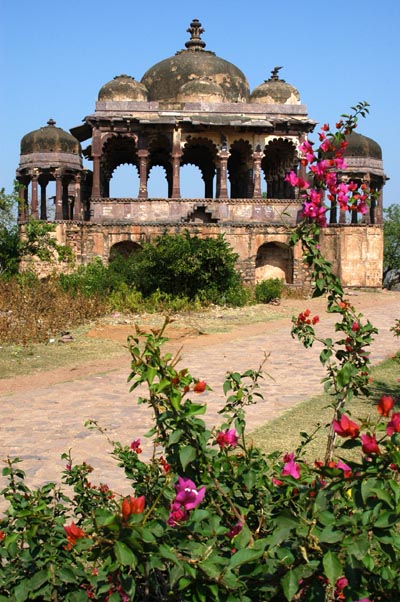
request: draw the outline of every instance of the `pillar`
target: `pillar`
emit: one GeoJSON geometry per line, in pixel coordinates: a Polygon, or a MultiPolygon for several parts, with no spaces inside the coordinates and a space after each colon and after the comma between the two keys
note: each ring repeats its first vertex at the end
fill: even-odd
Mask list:
{"type": "Polygon", "coordinates": [[[259,198],[262,196],[261,189],[261,166],[262,152],[256,150],[253,154],[253,198],[259,198]]]}
{"type": "Polygon", "coordinates": [[[148,151],[144,149],[140,149],[142,150],[138,150],[139,162],[139,191],[138,198],[143,199],[148,199],[147,179],[148,159],[148,151]]]}
{"type": "Polygon", "coordinates": [[[181,152],[172,154],[172,191],[171,198],[181,198],[180,187],[180,164],[181,152]]]}
{"type": "Polygon", "coordinates": [[[55,221],[59,221],[63,219],[63,190],[62,173],[57,170],[55,175],[56,183],[55,214],[55,221]]]}
{"type": "Polygon", "coordinates": [[[218,189],[218,198],[228,198],[227,181],[227,165],[229,154],[228,150],[221,150],[219,153],[219,169],[218,176],[219,181],[217,189],[218,189]]]}
{"type": "Polygon", "coordinates": [[[93,176],[92,193],[92,197],[99,197],[101,196],[100,189],[100,156],[95,155],[97,156],[93,156],[93,176]]]}
{"type": "Polygon", "coordinates": [[[32,176],[31,199],[31,215],[33,219],[38,219],[39,215],[38,214],[38,173],[35,171],[32,176]]]}
{"type": "Polygon", "coordinates": [[[82,220],[82,214],[81,191],[81,174],[77,173],[74,178],[75,184],[75,193],[74,208],[74,212],[72,218],[75,220],[82,220]]]}

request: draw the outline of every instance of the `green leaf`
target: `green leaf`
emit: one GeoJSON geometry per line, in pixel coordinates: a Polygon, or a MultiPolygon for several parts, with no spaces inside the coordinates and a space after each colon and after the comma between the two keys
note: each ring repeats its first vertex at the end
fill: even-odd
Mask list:
{"type": "Polygon", "coordinates": [[[297,575],[294,571],[289,570],[286,574],[281,580],[281,583],[285,597],[290,602],[293,598],[296,593],[297,593],[299,585],[299,581],[297,575]]]}
{"type": "Polygon", "coordinates": [[[338,557],[334,552],[328,551],[323,558],[323,563],[325,574],[332,585],[334,585],[339,577],[343,574],[342,567],[340,561],[338,557]]]}
{"type": "Polygon", "coordinates": [[[253,561],[259,558],[263,555],[264,551],[263,549],[259,550],[249,549],[241,549],[232,556],[229,563],[229,569],[233,569],[239,566],[253,561]]]}
{"type": "Polygon", "coordinates": [[[185,470],[188,464],[194,460],[196,456],[196,450],[193,446],[189,445],[187,445],[187,446],[180,450],[179,454],[180,460],[183,470],[185,470]]]}
{"type": "Polygon", "coordinates": [[[185,417],[189,417],[193,415],[200,415],[205,414],[206,410],[206,404],[199,404],[191,403],[185,405],[185,411],[184,413],[185,417]]]}
{"type": "Polygon", "coordinates": [[[183,431],[180,429],[176,429],[170,433],[168,443],[170,445],[172,445],[178,442],[181,438],[183,434],[183,431]]]}
{"type": "Polygon", "coordinates": [[[49,574],[47,570],[42,570],[36,573],[30,578],[29,583],[31,590],[34,591],[38,589],[45,583],[49,580],[49,574]]]}
{"type": "Polygon", "coordinates": [[[120,564],[125,566],[129,566],[134,568],[136,565],[136,558],[131,549],[124,543],[120,541],[116,541],[114,545],[114,551],[117,559],[120,564]]]}

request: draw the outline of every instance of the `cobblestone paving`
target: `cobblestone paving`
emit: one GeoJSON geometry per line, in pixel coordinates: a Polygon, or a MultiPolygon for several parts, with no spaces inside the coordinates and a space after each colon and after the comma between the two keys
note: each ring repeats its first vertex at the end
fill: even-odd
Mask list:
{"type": "MultiPolygon", "coordinates": [[[[130,393],[127,378],[129,371],[129,357],[120,368],[89,375],[83,378],[22,392],[0,396],[0,459],[17,456],[22,458],[29,485],[36,486],[51,480],[59,481],[65,462],[60,459],[61,454],[70,449],[75,462],[86,461],[94,467],[92,483],[104,482],[123,495],[128,490],[121,471],[110,455],[111,448],[105,436],[86,428],[83,423],[91,418],[107,429],[107,436],[124,444],[144,435],[151,425],[151,418],[146,406],[135,404],[136,394],[130,393]]],[[[234,341],[222,341],[196,347],[195,340],[187,342],[183,348],[181,366],[189,369],[195,377],[206,380],[213,390],[203,394],[197,400],[207,402],[206,420],[210,427],[219,424],[218,410],[222,407],[222,386],[227,370],[243,371],[249,368],[257,369],[265,354],[269,356],[265,366],[266,377],[262,382],[263,401],[247,410],[247,421],[250,431],[277,416],[299,402],[321,391],[321,380],[323,372],[318,359],[320,348],[306,349],[290,336],[290,320],[285,319],[276,324],[260,323],[258,333],[249,335],[242,331],[234,341]]],[[[363,313],[380,331],[372,347],[372,361],[376,363],[392,355],[400,346],[390,331],[395,319],[400,316],[400,294],[379,295],[379,301],[363,309],[363,313]]],[[[335,317],[323,316],[318,332],[322,336],[333,336],[332,325],[335,317]]],[[[144,443],[144,454],[150,454],[150,448],[144,443]]]]}

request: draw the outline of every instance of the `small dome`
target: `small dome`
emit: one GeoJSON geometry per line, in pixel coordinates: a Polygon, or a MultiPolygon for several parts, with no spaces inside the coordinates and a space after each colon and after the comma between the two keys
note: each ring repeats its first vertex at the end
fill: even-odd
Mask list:
{"type": "Polygon", "coordinates": [[[204,100],[210,102],[225,102],[225,97],[221,86],[212,81],[210,78],[199,78],[187,82],[181,87],[177,96],[177,100],[181,102],[198,102],[204,100]]]}
{"type": "Polygon", "coordinates": [[[132,77],[123,73],[122,75],[117,76],[112,80],[103,85],[99,92],[98,97],[98,101],[147,101],[147,90],[144,85],[137,81],[132,77]]]}
{"type": "MultiPolygon", "coordinates": [[[[178,52],[174,55],[156,64],[147,71],[142,78],[141,83],[145,85],[148,91],[148,101],[165,101],[172,102],[177,100],[183,86],[194,79],[208,78],[222,89],[223,95],[227,102],[247,102],[249,95],[249,87],[245,76],[241,70],[231,63],[204,49],[206,44],[200,37],[204,30],[198,20],[194,19],[187,30],[191,35],[191,39],[185,43],[186,49],[178,52]]],[[[213,95],[214,91],[209,88],[213,95]]]]}
{"type": "Polygon", "coordinates": [[[278,71],[283,67],[276,67],[272,70],[270,79],[264,81],[264,83],[254,89],[250,97],[250,103],[271,104],[277,104],[296,105],[300,104],[300,96],[298,90],[284,80],[279,78],[278,71]]]}
{"type": "Polygon", "coordinates": [[[77,139],[69,133],[60,128],[55,126],[56,122],[50,119],[45,126],[37,130],[32,131],[24,136],[21,141],[21,155],[28,155],[34,153],[67,153],[81,156],[81,148],[77,139]]]}
{"type": "Polygon", "coordinates": [[[377,142],[370,138],[355,132],[351,132],[346,138],[348,145],[344,152],[344,157],[369,157],[375,159],[382,160],[382,152],[381,148],[377,142]]]}

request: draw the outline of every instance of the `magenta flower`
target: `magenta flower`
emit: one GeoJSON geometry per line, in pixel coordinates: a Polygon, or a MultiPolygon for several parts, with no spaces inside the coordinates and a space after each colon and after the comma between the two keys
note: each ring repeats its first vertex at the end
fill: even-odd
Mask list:
{"type": "Polygon", "coordinates": [[[141,440],[139,439],[132,441],[130,445],[130,449],[138,454],[140,454],[142,451],[141,446],[140,448],[141,440]]]}
{"type": "Polygon", "coordinates": [[[295,479],[298,479],[300,476],[300,465],[294,462],[294,454],[293,452],[285,455],[283,459],[285,463],[282,472],[282,476],[291,476],[295,479]]]}
{"type": "Polygon", "coordinates": [[[176,487],[177,494],[175,498],[174,503],[178,503],[183,506],[187,510],[195,509],[194,508],[201,503],[205,495],[205,486],[198,489],[192,480],[182,477],[178,477],[178,482],[175,487],[176,487]]]}
{"type": "Polygon", "coordinates": [[[218,432],[216,439],[217,443],[223,448],[227,446],[236,447],[238,443],[239,438],[237,433],[235,429],[226,429],[228,430],[218,432]]]}
{"type": "Polygon", "coordinates": [[[396,432],[400,432],[400,413],[394,413],[393,412],[391,421],[387,424],[386,431],[389,436],[393,435],[396,432]]]}
{"type": "Polygon", "coordinates": [[[241,522],[239,520],[236,525],[232,527],[230,531],[227,533],[227,537],[231,539],[237,535],[242,530],[243,526],[241,522]]]}
{"type": "Polygon", "coordinates": [[[361,435],[362,445],[362,449],[365,454],[369,455],[373,453],[376,454],[380,454],[380,449],[377,443],[375,435],[363,434],[361,435]]]}

